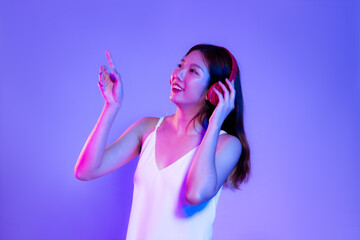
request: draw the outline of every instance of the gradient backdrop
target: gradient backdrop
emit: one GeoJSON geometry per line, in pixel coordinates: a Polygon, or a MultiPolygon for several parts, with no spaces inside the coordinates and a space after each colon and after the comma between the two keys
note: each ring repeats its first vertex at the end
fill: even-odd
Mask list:
{"type": "Polygon", "coordinates": [[[198,43],[208,43],[225,46],[234,54],[240,65],[245,106],[245,127],[251,148],[252,172],[250,181],[239,191],[224,190],[220,198],[214,227],[213,240],[356,240],[360,239],[360,112],[359,56],[360,4],[354,0],[324,0],[172,1],[2,1],[0,5],[1,132],[0,193],[0,239],[8,240],[39,239],[121,240],[125,238],[131,204],[133,187],[132,180],[138,157],[123,167],[101,178],[89,182],[77,180],[73,172],[76,161],[85,142],[100,114],[104,101],[97,85],[99,66],[107,63],[105,49],[110,50],[124,82],[124,102],[111,130],[107,145],[111,144],[134,122],[145,115],[157,117],[174,114],[176,107],[169,99],[170,92],[169,79],[173,70],[190,47],[198,43]]]}

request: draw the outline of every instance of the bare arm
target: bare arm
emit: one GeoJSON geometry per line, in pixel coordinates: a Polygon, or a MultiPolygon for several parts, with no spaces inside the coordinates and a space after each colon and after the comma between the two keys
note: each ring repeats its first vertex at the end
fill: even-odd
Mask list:
{"type": "Polygon", "coordinates": [[[92,180],[107,174],[123,166],[135,157],[139,155],[141,148],[142,136],[147,129],[148,124],[151,119],[150,117],[146,117],[139,120],[133,124],[112,144],[105,148],[105,144],[114,118],[116,114],[113,109],[104,108],[98,121],[85,144],[74,169],[75,175],[79,180],[92,180]]]}
{"type": "Polygon", "coordinates": [[[91,176],[95,169],[99,168],[101,164],[104,153],[105,146],[109,133],[110,129],[118,111],[118,109],[110,106],[105,103],[103,109],[99,118],[95,126],[89,136],[82,150],[75,166],[74,171],[76,177],[81,180],[90,180],[91,176]]]}
{"type": "Polygon", "coordinates": [[[216,88],[215,91],[218,97],[219,101],[209,120],[209,124],[205,134],[192,163],[186,181],[186,198],[189,203],[193,205],[198,205],[212,198],[218,191],[228,177],[235,166],[241,155],[242,148],[240,140],[236,137],[229,134],[224,134],[225,136],[219,136],[221,126],[228,115],[235,107],[235,81],[230,82],[227,78],[226,80],[229,90],[220,80],[219,82],[224,94],[221,94],[216,88]]]}
{"type": "Polygon", "coordinates": [[[98,84],[104,98],[105,102],[102,112],[96,124],[88,138],[81,152],[74,169],[75,176],[81,180],[90,180],[99,177],[120,167],[137,155],[140,146],[139,139],[141,139],[142,133],[138,130],[142,130],[141,126],[139,126],[142,121],[139,121],[132,126],[122,135],[118,141],[105,149],[105,145],[109,134],[110,129],[118,111],[119,111],[123,97],[123,90],[121,78],[116,69],[109,51],[107,49],[106,54],[111,70],[111,74],[108,73],[104,65],[100,67],[99,81],[98,84]]]}

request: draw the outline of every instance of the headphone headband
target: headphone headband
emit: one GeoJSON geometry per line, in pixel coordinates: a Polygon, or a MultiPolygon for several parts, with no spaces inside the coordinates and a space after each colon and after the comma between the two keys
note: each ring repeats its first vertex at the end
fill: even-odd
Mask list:
{"type": "MultiPolygon", "coordinates": [[[[208,94],[208,99],[212,105],[216,106],[218,102],[218,97],[214,90],[216,88],[219,92],[223,94],[222,88],[220,87],[218,83],[214,83],[209,89],[208,94]]],[[[229,81],[235,81],[236,77],[238,73],[238,67],[237,62],[233,55],[230,52],[230,51],[223,47],[220,48],[222,48],[227,51],[227,52],[230,56],[232,61],[231,72],[229,77],[229,81]]]]}
{"type": "Polygon", "coordinates": [[[232,62],[231,73],[229,77],[229,81],[231,81],[235,80],[236,76],[238,72],[238,67],[236,59],[234,57],[229,50],[223,47],[222,48],[226,50],[230,56],[232,60],[232,62]]]}

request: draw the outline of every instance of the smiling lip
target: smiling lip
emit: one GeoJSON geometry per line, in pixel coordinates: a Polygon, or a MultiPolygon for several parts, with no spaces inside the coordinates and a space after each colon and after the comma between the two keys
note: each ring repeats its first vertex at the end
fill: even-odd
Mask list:
{"type": "Polygon", "coordinates": [[[177,84],[175,83],[172,85],[172,89],[179,90],[179,91],[184,91],[184,88],[183,88],[177,84]],[[178,88],[175,88],[175,86],[178,87],[178,88]],[[179,89],[178,88],[179,88],[179,89]]]}
{"type": "Polygon", "coordinates": [[[171,91],[175,93],[182,92],[183,92],[183,90],[175,89],[177,88],[172,88],[171,91]]]}

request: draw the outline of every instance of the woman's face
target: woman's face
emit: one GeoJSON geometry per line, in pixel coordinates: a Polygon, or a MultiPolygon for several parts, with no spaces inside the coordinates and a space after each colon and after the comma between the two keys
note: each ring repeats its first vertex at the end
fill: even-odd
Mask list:
{"type": "Polygon", "coordinates": [[[171,85],[171,91],[170,100],[175,103],[186,104],[198,104],[202,105],[205,104],[205,96],[206,98],[208,84],[210,80],[208,71],[207,66],[203,58],[203,54],[199,50],[195,50],[190,53],[184,58],[180,62],[177,68],[173,72],[170,79],[171,85]]]}

